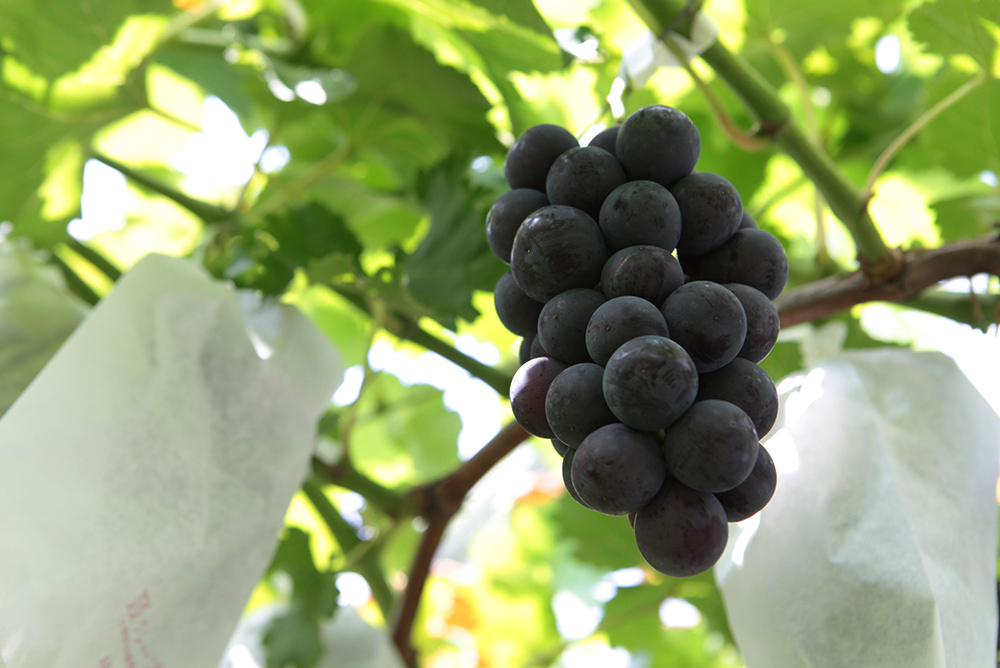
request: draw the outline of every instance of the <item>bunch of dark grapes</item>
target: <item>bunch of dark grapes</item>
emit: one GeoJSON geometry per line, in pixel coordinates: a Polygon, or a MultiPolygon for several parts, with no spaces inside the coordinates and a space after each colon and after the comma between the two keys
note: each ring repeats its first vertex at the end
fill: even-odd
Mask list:
{"type": "Polygon", "coordinates": [[[486,222],[490,249],[511,268],[496,285],[495,304],[502,323],[522,338],[521,363],[509,392],[514,416],[529,433],[550,440],[563,458],[563,476],[568,491],[577,502],[603,514],[629,516],[640,553],[652,567],[671,576],[690,576],[711,568],[721,556],[728,538],[728,522],[744,521],[765,506],[774,492],[776,476],[772,459],[759,442],[775,422],[778,401],[773,380],[757,365],[774,347],[780,323],[773,301],[787,281],[788,263],[780,241],[757,225],[744,210],[738,190],[722,175],[694,171],[702,143],[696,126],[683,111],[660,105],[643,108],[581,147],[570,131],[555,125],[535,125],[516,141],[505,158],[504,173],[511,190],[494,202],[486,222]]]}

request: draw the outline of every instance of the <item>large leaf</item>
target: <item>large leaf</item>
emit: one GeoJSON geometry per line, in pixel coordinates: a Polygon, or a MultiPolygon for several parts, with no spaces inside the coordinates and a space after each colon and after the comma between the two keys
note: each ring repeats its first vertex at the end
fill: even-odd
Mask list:
{"type": "MultiPolygon", "coordinates": [[[[950,242],[965,238],[983,235],[989,232],[1000,217],[1000,196],[984,193],[979,195],[951,198],[938,201],[931,205],[936,215],[935,224],[944,242],[950,242]]],[[[983,191],[989,191],[984,185],[983,191]]]]}
{"type": "Polygon", "coordinates": [[[359,402],[359,419],[351,434],[350,446],[352,459],[360,470],[382,482],[394,485],[405,483],[414,484],[441,476],[458,463],[457,439],[461,428],[461,421],[458,415],[445,408],[441,391],[428,385],[414,385],[406,388],[392,375],[382,372],[366,389],[359,402]]]}
{"type": "Polygon", "coordinates": [[[855,21],[863,17],[876,17],[887,23],[902,14],[907,3],[902,0],[843,0],[838,2],[812,3],[799,0],[745,0],[747,16],[747,32],[759,35],[770,35],[778,30],[791,51],[798,56],[803,56],[821,45],[839,43],[850,37],[855,21]]]}
{"type": "Polygon", "coordinates": [[[572,546],[574,558],[584,563],[591,564],[608,571],[638,566],[644,564],[635,542],[634,535],[625,517],[613,517],[601,514],[580,505],[567,494],[562,496],[553,505],[552,517],[557,527],[557,534],[561,542],[569,542],[572,546]]]}
{"type": "MultiPolygon", "coordinates": [[[[0,115],[5,125],[0,137],[0,181],[5,185],[0,191],[0,219],[14,222],[18,233],[30,236],[38,247],[50,247],[65,235],[65,222],[80,206],[70,206],[71,200],[78,200],[83,163],[82,156],[91,136],[103,126],[136,111],[143,105],[142,83],[132,76],[143,55],[151,49],[162,27],[162,21],[154,18],[133,17],[118,32],[116,22],[94,47],[97,51],[87,63],[73,62],[73,72],[57,80],[47,79],[31,69],[35,63],[15,47],[16,56],[6,58],[0,81],[0,115]],[[58,179],[62,193],[51,187],[40,190],[44,182],[51,178],[58,179]]],[[[0,38],[3,30],[3,11],[13,12],[18,21],[32,22],[27,17],[0,0],[0,38]]],[[[46,43],[59,35],[51,35],[37,45],[42,53],[50,49],[58,56],[60,45],[46,43]]],[[[47,4],[41,12],[42,26],[55,5],[47,4]]],[[[95,12],[91,27],[106,17],[100,12],[95,12]]],[[[29,39],[31,29],[19,38],[29,39]]],[[[79,3],[85,10],[92,3],[79,3]]],[[[22,2],[17,7],[28,7],[22,2]]]]}
{"type": "MultiPolygon", "coordinates": [[[[4,183],[0,191],[0,219],[14,222],[17,232],[29,235],[39,247],[49,247],[65,235],[64,223],[41,221],[41,211],[45,204],[38,190],[54,166],[53,162],[60,154],[72,158],[85,136],[99,127],[97,123],[75,123],[51,117],[28,100],[12,92],[0,89],[0,116],[3,120],[3,131],[0,135],[0,182],[4,183]]],[[[70,181],[78,183],[82,175],[82,161],[78,161],[74,170],[79,177],[70,181]]]]}
{"type": "Polygon", "coordinates": [[[428,129],[458,147],[480,152],[493,152],[501,149],[486,115],[491,106],[466,75],[436,61],[433,55],[416,44],[408,33],[392,27],[384,27],[370,30],[359,39],[349,58],[341,66],[355,77],[358,91],[350,98],[356,114],[370,117],[372,106],[419,121],[428,129]]]}
{"type": "Polygon", "coordinates": [[[606,606],[604,619],[599,628],[607,634],[610,643],[624,647],[633,653],[644,654],[649,657],[670,656],[670,665],[680,668],[736,668],[742,665],[733,652],[719,643],[708,640],[713,630],[711,625],[701,624],[686,628],[668,628],[661,622],[659,614],[661,604],[669,597],[697,596],[701,592],[714,595],[719,613],[722,613],[722,603],[718,591],[711,582],[708,574],[692,580],[668,580],[661,585],[646,585],[630,588],[619,589],[617,594],[606,606]]]}
{"type": "Polygon", "coordinates": [[[465,175],[465,164],[456,159],[429,173],[421,185],[421,196],[431,217],[431,230],[405,263],[409,290],[416,299],[440,313],[444,324],[454,327],[454,316],[472,322],[478,314],[472,305],[472,295],[475,290],[491,291],[506,268],[491,252],[485,239],[485,219],[488,203],[482,202],[465,175]]]}
{"type": "Polygon", "coordinates": [[[310,535],[298,527],[286,527],[283,537],[273,558],[269,573],[280,571],[288,575],[292,583],[291,601],[286,609],[272,620],[262,640],[268,655],[268,666],[310,668],[315,665],[325,652],[320,627],[322,621],[329,618],[336,610],[337,590],[334,573],[318,569],[315,564],[310,547],[310,535]]]}
{"type": "Polygon", "coordinates": [[[532,0],[471,0],[471,2],[484,8],[498,16],[503,16],[516,23],[542,34],[550,34],[551,30],[545,20],[539,13],[532,0]]]}
{"type": "Polygon", "coordinates": [[[70,2],[25,2],[18,0],[0,0],[0,35],[5,43],[5,49],[29,66],[36,74],[51,79],[76,70],[101,47],[111,43],[124,20],[132,15],[149,13],[170,14],[176,11],[168,0],[74,0],[70,2]]]}
{"type": "MultiPolygon", "coordinates": [[[[959,176],[972,176],[988,169],[1000,174],[1000,81],[990,79],[940,115],[924,129],[919,138],[919,145],[929,165],[944,167],[959,176]]],[[[948,68],[929,84],[929,89],[934,99],[942,99],[967,81],[969,77],[948,68]]]]}
{"type": "Polygon", "coordinates": [[[296,205],[269,216],[265,229],[277,242],[279,246],[277,253],[285,261],[297,267],[305,267],[310,260],[322,258],[334,253],[344,255],[356,261],[362,250],[362,246],[351,230],[345,224],[343,218],[333,213],[318,203],[313,202],[303,205],[296,205]]]}

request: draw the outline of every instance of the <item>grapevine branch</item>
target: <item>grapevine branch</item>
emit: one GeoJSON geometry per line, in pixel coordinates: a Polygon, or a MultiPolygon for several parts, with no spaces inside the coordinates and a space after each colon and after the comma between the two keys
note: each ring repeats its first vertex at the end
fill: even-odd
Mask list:
{"type": "Polygon", "coordinates": [[[428,522],[409,572],[407,584],[394,621],[393,640],[407,665],[416,666],[416,654],[411,642],[411,632],[434,556],[441,542],[448,524],[461,507],[466,496],[473,486],[505,456],[530,436],[515,422],[510,422],[493,439],[471,458],[445,477],[426,485],[415,488],[410,495],[419,510],[418,514],[428,522]]]}
{"type": "Polygon", "coordinates": [[[858,304],[875,301],[904,302],[914,299],[937,282],[951,278],[985,273],[1000,276],[1000,235],[995,234],[985,238],[962,240],[936,248],[906,251],[901,254],[901,272],[891,281],[878,281],[860,271],[819,280],[783,294],[775,300],[781,319],[781,326],[785,327],[829,316],[858,304]]]}

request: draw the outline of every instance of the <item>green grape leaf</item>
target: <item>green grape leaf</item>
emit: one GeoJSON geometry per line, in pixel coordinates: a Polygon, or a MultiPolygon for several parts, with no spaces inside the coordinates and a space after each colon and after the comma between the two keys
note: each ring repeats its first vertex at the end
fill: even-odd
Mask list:
{"type": "Polygon", "coordinates": [[[490,203],[489,194],[475,189],[466,175],[467,162],[454,158],[424,176],[420,188],[420,195],[430,215],[431,227],[425,238],[407,259],[405,266],[408,288],[413,297],[440,314],[439,320],[448,327],[454,329],[454,318],[459,317],[471,323],[478,315],[472,304],[473,291],[478,290],[491,291],[506,268],[490,251],[485,234],[485,219],[490,203]]]}
{"type": "MultiPolygon", "coordinates": [[[[1000,174],[1000,114],[996,113],[1000,106],[1000,80],[990,80],[981,85],[942,113],[922,131],[917,140],[917,144],[927,164],[942,167],[953,172],[959,177],[977,175],[986,169],[1000,174]]],[[[968,81],[969,75],[948,69],[928,84],[928,90],[933,100],[941,99],[968,81]]]]}
{"type": "Polygon", "coordinates": [[[982,195],[964,196],[940,200],[930,205],[935,214],[935,224],[941,236],[942,241],[946,243],[966,238],[984,235],[993,229],[996,221],[1000,219],[1000,197],[989,193],[989,188],[984,185],[982,195]]]}
{"type": "Polygon", "coordinates": [[[915,39],[924,43],[930,51],[944,55],[966,54],[972,57],[985,70],[992,71],[997,52],[1000,17],[1000,5],[994,0],[937,0],[923,3],[908,16],[908,26],[915,39]]]}
{"type": "Polygon", "coordinates": [[[263,646],[266,652],[268,668],[312,668],[316,666],[326,651],[325,645],[318,622],[301,608],[294,606],[280,613],[271,620],[263,638],[263,646]]]}
{"type": "MultiPolygon", "coordinates": [[[[358,40],[342,67],[354,77],[357,83],[356,92],[349,98],[351,105],[340,105],[334,108],[359,120],[364,117],[367,124],[374,108],[421,123],[425,132],[429,131],[456,147],[478,152],[490,152],[502,149],[486,116],[490,109],[489,103],[468,76],[448,66],[440,64],[431,53],[414,42],[409,33],[390,27],[381,27],[366,32],[358,40]]],[[[368,126],[369,137],[385,130],[381,125],[368,126]]]]}
{"type": "Polygon", "coordinates": [[[385,484],[414,484],[441,476],[459,464],[457,441],[461,426],[460,416],[444,407],[442,391],[428,385],[404,386],[396,377],[388,373],[380,373],[363,392],[358,405],[359,420],[351,432],[351,457],[359,471],[385,484]]]}
{"type": "Polygon", "coordinates": [[[487,10],[496,16],[506,17],[511,21],[542,34],[551,34],[551,30],[546,21],[538,11],[532,0],[471,0],[472,3],[487,10]]]}
{"type": "Polygon", "coordinates": [[[805,368],[804,362],[799,343],[795,341],[785,342],[779,341],[768,355],[758,363],[776,383],[790,374],[805,368]]]}
{"type": "MultiPolygon", "coordinates": [[[[247,67],[227,62],[222,52],[202,49],[180,43],[169,43],[158,49],[154,55],[155,61],[197,85],[207,95],[212,95],[222,100],[239,118],[245,129],[262,125],[259,107],[254,105],[254,101],[251,91],[257,87],[264,88],[256,73],[247,67]]],[[[262,94],[256,97],[266,99],[262,94]]]]}
{"type": "Polygon", "coordinates": [[[339,593],[336,586],[335,573],[318,569],[312,555],[309,533],[298,527],[286,526],[268,571],[268,576],[272,577],[279,571],[287,574],[292,582],[291,599],[286,608],[271,620],[262,640],[268,656],[268,666],[283,667],[310,668],[316,664],[326,651],[321,635],[321,623],[332,616],[337,608],[337,597],[339,593]]]}
{"type": "Polygon", "coordinates": [[[342,218],[317,202],[301,205],[297,204],[268,216],[264,229],[275,239],[279,247],[276,252],[281,259],[297,267],[306,266],[310,260],[321,258],[331,254],[345,255],[356,260],[363,250],[361,244],[342,218]]]}
{"type": "Polygon", "coordinates": [[[798,57],[803,57],[820,45],[841,43],[851,35],[855,22],[861,17],[875,17],[887,23],[902,15],[907,4],[901,0],[845,0],[827,3],[807,3],[800,0],[746,0],[747,32],[752,35],[767,36],[778,31],[786,46],[798,57]]]}
{"type": "Polygon", "coordinates": [[[284,299],[298,308],[334,343],[345,365],[349,367],[362,364],[367,356],[369,341],[370,322],[367,315],[341,295],[322,285],[311,285],[303,289],[290,291],[284,299]]]}
{"type": "MultiPolygon", "coordinates": [[[[0,191],[0,219],[14,222],[17,232],[29,236],[38,247],[49,247],[65,235],[65,221],[58,222],[46,220],[41,214],[45,204],[39,189],[55,165],[51,164],[58,155],[73,155],[81,137],[99,126],[88,124],[84,126],[52,118],[27,100],[0,86],[0,116],[3,120],[4,129],[0,136],[0,182],[4,183],[0,191]]],[[[82,163],[74,171],[82,178],[82,163]]]]}
{"type": "Polygon", "coordinates": [[[645,565],[635,543],[635,539],[627,518],[603,515],[580,505],[567,494],[562,496],[553,505],[552,516],[557,528],[556,533],[560,542],[569,541],[573,546],[572,556],[579,561],[597,566],[608,571],[645,565]]]}
{"type": "Polygon", "coordinates": [[[720,632],[731,641],[720,596],[709,571],[693,578],[678,579],[670,578],[658,585],[649,584],[630,588],[620,588],[614,598],[606,604],[604,617],[598,629],[607,634],[610,644],[624,647],[634,653],[645,654],[650,657],[671,656],[671,666],[686,668],[720,668],[724,666],[740,666],[733,656],[720,652],[720,643],[709,641],[710,633],[720,632]],[[707,622],[684,628],[667,628],[660,619],[660,605],[669,598],[685,600],[698,608],[707,622]],[[711,618],[705,614],[705,607],[712,608],[711,618]],[[720,614],[723,626],[720,630],[716,625],[720,614]]]}
{"type": "MultiPolygon", "coordinates": [[[[23,62],[38,75],[52,79],[76,70],[103,46],[110,44],[126,19],[132,15],[157,13],[167,15],[174,13],[173,5],[165,0],[75,0],[71,2],[52,2],[28,3],[15,0],[0,0],[0,35],[5,43],[5,50],[23,62]]],[[[120,58],[131,58],[134,54],[121,53],[120,58]]]]}

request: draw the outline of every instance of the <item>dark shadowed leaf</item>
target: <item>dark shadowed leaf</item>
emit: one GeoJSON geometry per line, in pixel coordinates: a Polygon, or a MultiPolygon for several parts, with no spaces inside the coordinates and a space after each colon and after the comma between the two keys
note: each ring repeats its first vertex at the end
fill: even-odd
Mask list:
{"type": "Polygon", "coordinates": [[[483,199],[485,193],[476,191],[466,176],[467,162],[456,157],[425,175],[420,187],[420,195],[430,216],[431,226],[427,235],[405,263],[410,293],[419,301],[440,313],[443,324],[453,326],[454,318],[459,317],[471,322],[476,318],[477,312],[472,305],[473,290],[491,290],[506,268],[491,252],[485,239],[485,218],[491,202],[483,199]]]}

